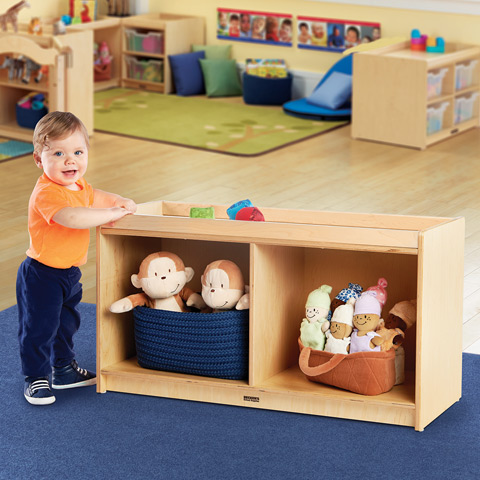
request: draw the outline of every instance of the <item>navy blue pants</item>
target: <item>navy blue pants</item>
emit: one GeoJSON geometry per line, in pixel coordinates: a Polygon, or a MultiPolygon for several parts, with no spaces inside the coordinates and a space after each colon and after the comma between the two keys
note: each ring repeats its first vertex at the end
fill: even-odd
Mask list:
{"type": "Polygon", "coordinates": [[[38,377],[47,376],[51,373],[51,366],[64,366],[70,363],[75,357],[73,346],[73,336],[77,331],[80,325],[80,316],[77,306],[82,298],[81,273],[79,267],[71,267],[67,269],[58,269],[47,266],[31,258],[27,257],[18,270],[16,287],[19,316],[19,338],[22,373],[26,376],[38,377]]]}

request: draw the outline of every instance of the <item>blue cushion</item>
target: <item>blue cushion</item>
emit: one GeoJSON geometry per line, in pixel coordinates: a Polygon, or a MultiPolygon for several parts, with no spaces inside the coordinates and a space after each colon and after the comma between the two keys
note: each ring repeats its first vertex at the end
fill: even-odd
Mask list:
{"type": "Polygon", "coordinates": [[[176,91],[177,95],[184,96],[203,94],[205,93],[205,88],[203,75],[199,60],[205,58],[205,52],[202,51],[173,55],[169,55],[169,59],[176,91]]]}
{"type": "Polygon", "coordinates": [[[352,90],[352,77],[353,76],[338,72],[332,72],[330,76],[308,97],[306,99],[307,103],[317,106],[330,109],[335,110],[347,103],[351,96],[352,90]]]}

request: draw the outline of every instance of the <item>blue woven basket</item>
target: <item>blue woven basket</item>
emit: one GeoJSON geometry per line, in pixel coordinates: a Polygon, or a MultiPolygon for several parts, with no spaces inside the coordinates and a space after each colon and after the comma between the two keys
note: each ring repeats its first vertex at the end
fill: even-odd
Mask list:
{"type": "Polygon", "coordinates": [[[176,312],[152,309],[145,307],[136,307],[133,311],[138,364],[144,368],[228,379],[246,379],[248,375],[248,336],[249,310],[232,310],[210,314],[193,312],[176,312]]]}

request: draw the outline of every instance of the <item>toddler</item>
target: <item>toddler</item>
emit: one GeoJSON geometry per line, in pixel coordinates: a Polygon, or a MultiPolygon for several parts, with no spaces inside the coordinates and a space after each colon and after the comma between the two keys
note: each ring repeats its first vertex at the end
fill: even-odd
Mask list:
{"type": "Polygon", "coordinates": [[[37,124],[33,137],[35,165],[44,171],[38,180],[30,198],[28,209],[28,226],[30,241],[27,257],[20,266],[17,277],[17,298],[19,317],[19,338],[22,372],[25,376],[24,395],[29,404],[44,405],[53,403],[55,399],[49,384],[49,374],[52,373],[52,387],[57,390],[96,384],[96,379],[94,374],[78,366],[73,348],[73,336],[80,326],[80,317],[77,307],[82,297],[81,273],[79,267],[86,263],[90,232],[90,228],[115,221],[136,210],[135,202],[117,195],[92,188],[83,178],[87,169],[89,141],[85,125],[72,113],[55,111],[46,115],[37,124]]]}

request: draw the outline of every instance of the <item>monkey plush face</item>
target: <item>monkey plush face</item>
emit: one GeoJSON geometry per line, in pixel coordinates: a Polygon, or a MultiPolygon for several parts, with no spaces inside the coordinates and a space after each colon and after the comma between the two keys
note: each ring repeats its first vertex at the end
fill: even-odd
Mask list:
{"type": "Polygon", "coordinates": [[[131,279],[134,286],[143,290],[146,295],[153,299],[167,298],[177,294],[184,288],[185,284],[191,280],[194,274],[193,268],[185,267],[181,259],[175,254],[168,252],[159,252],[147,256],[140,265],[139,273],[132,275],[131,279]]]}
{"type": "Polygon", "coordinates": [[[210,307],[216,310],[226,310],[234,308],[244,293],[244,285],[243,276],[238,266],[234,263],[228,260],[220,260],[211,263],[207,266],[201,279],[202,283],[202,296],[206,304],[210,307]]]}

